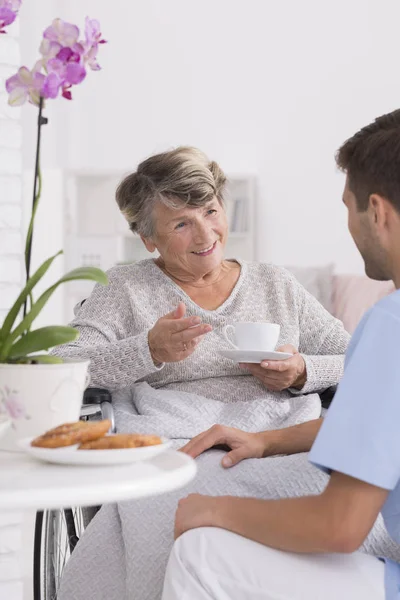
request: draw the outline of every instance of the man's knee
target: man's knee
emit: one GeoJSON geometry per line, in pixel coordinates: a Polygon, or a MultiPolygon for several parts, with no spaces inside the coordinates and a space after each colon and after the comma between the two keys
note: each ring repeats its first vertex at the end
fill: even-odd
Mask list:
{"type": "Polygon", "coordinates": [[[172,551],[176,558],[186,566],[189,570],[196,571],[198,567],[209,568],[213,571],[219,564],[219,567],[223,566],[226,549],[238,536],[230,531],[214,527],[203,527],[187,531],[176,540],[172,551]]]}
{"type": "Polygon", "coordinates": [[[204,529],[211,529],[209,528],[196,528],[188,531],[181,535],[174,543],[173,552],[183,563],[192,563],[195,557],[199,558],[200,553],[206,542],[204,534],[204,529]]]}

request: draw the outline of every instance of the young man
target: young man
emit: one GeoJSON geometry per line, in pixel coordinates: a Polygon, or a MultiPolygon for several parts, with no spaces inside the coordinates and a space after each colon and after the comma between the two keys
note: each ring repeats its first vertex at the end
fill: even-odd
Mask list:
{"type": "MultiPolygon", "coordinates": [[[[349,229],[364,260],[367,275],[376,280],[393,280],[397,291],[381,301],[367,313],[355,333],[347,353],[345,373],[310,454],[310,462],[331,474],[329,483],[322,495],[269,501],[244,498],[191,495],[180,502],[176,516],[176,541],[169,561],[162,600],[293,600],[297,599],[318,600],[392,600],[400,598],[400,565],[356,552],[381,511],[392,539],[400,542],[400,109],[377,119],[343,144],[337,155],[337,164],[347,175],[343,198],[348,211],[349,229]]],[[[233,462],[252,455],[253,434],[224,429],[224,441],[234,449],[231,455],[233,462]]],[[[193,442],[205,449],[213,444],[213,432],[209,431],[193,442]]]]}

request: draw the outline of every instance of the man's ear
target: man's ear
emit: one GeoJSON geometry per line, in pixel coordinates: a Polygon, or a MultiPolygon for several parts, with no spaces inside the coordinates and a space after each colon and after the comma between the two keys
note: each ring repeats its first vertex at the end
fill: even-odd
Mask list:
{"type": "Polygon", "coordinates": [[[389,212],[391,208],[391,204],[383,197],[377,194],[371,194],[369,198],[369,210],[371,219],[374,224],[379,228],[387,228],[388,222],[389,212]]]}
{"type": "Polygon", "coordinates": [[[151,238],[146,238],[141,235],[142,236],[140,236],[143,243],[148,251],[148,252],[153,253],[157,248],[151,238]]]}

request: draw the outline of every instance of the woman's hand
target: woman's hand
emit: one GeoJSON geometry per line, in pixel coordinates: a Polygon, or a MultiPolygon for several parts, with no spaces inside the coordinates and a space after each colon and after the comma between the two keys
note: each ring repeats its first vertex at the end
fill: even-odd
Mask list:
{"type": "Polygon", "coordinates": [[[245,368],[251,372],[257,379],[263,383],[268,390],[275,391],[281,391],[291,387],[301,389],[307,381],[307,375],[305,362],[302,356],[294,346],[290,345],[285,345],[277,350],[281,352],[289,352],[293,353],[293,357],[285,360],[272,360],[264,361],[260,364],[241,363],[241,367],[245,368]]]}
{"type": "Polygon", "coordinates": [[[196,436],[180,450],[194,458],[216,445],[223,445],[228,446],[231,450],[226,454],[222,460],[223,467],[230,467],[247,458],[261,458],[273,453],[273,449],[269,447],[268,438],[268,434],[272,434],[270,440],[272,443],[273,432],[248,433],[238,429],[219,425],[215,425],[206,431],[196,436]]]}
{"type": "Polygon", "coordinates": [[[185,303],[180,302],[176,309],[158,320],[154,326],[149,332],[148,337],[148,342],[151,355],[155,364],[167,362],[177,362],[183,360],[192,354],[200,341],[204,335],[212,331],[212,327],[206,324],[202,324],[200,317],[185,317],[186,311],[185,303]]]}

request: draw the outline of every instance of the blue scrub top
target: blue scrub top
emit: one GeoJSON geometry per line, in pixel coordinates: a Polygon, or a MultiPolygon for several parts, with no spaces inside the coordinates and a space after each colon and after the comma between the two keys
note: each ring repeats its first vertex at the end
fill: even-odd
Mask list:
{"type": "MultiPolygon", "coordinates": [[[[400,545],[400,289],[375,305],[364,317],[354,334],[346,354],[345,371],[336,394],[310,453],[309,458],[312,463],[327,472],[337,471],[390,491],[389,495],[382,509],[382,513],[388,533],[400,545]]],[[[400,600],[400,565],[386,559],[385,572],[386,599],[391,600],[400,600]]]]}

